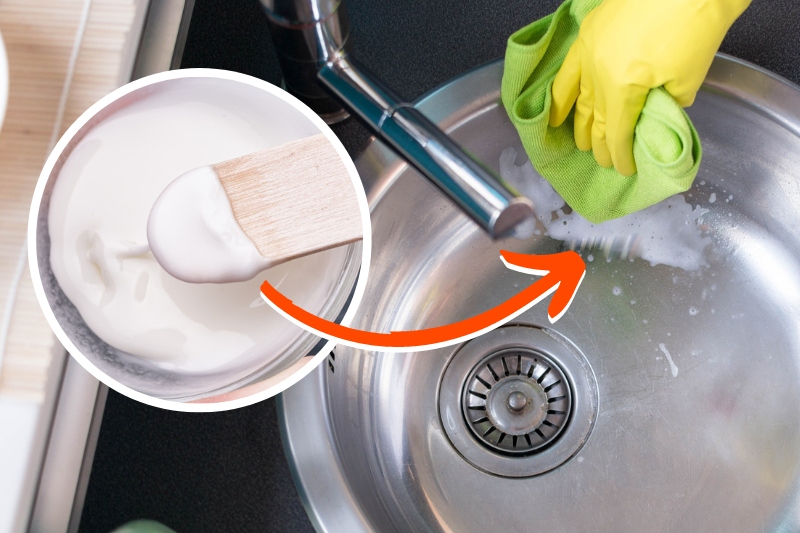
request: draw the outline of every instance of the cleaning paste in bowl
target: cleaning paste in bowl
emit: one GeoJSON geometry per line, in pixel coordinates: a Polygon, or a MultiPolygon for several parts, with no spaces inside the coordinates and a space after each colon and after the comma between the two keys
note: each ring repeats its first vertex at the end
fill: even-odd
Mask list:
{"type": "MultiPolygon", "coordinates": [[[[150,392],[159,397],[202,395],[204,391],[184,387],[179,391],[168,390],[176,376],[206,375],[204,388],[217,391],[266,367],[279,365],[289,352],[294,361],[306,354],[296,352],[306,334],[270,309],[260,297],[260,284],[266,279],[296,303],[314,314],[339,313],[330,304],[350,267],[353,246],[340,247],[285,263],[244,282],[191,284],[172,277],[160,267],[150,251],[146,236],[148,214],[156,198],[175,177],[193,169],[318,133],[319,128],[295,109],[274,105],[276,98],[248,85],[212,78],[191,78],[161,82],[140,90],[131,99],[91,128],[75,146],[61,168],[52,191],[48,219],[51,267],[59,285],[93,333],[112,347],[142,360],[153,383],[150,392]]],[[[109,368],[121,369],[115,378],[125,383],[126,364],[107,364],[109,368]]],[[[317,342],[313,337],[304,343],[306,350],[317,342]]]]}

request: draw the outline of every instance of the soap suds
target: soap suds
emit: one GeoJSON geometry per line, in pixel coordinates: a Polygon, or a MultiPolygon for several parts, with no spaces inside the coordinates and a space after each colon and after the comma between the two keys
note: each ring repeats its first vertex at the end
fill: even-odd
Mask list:
{"type": "Polygon", "coordinates": [[[547,227],[551,221],[551,213],[565,206],[565,201],[553,188],[547,180],[533,170],[531,163],[527,160],[521,167],[515,164],[517,153],[514,148],[507,148],[501,152],[499,169],[502,178],[506,180],[522,194],[533,201],[537,219],[547,227]]]}
{"type": "Polygon", "coordinates": [[[665,355],[670,366],[671,372],[673,377],[676,377],[678,374],[678,368],[675,364],[671,356],[664,343],[659,343],[659,348],[665,355]]]}
{"type": "Polygon", "coordinates": [[[647,208],[620,218],[597,224],[590,223],[576,212],[565,213],[565,202],[545,179],[535,172],[529,160],[519,167],[514,163],[518,152],[513,148],[507,148],[500,154],[500,175],[524,195],[532,200],[537,218],[547,230],[547,234],[554,239],[570,242],[593,242],[607,251],[607,260],[612,260],[609,251],[613,246],[648,261],[653,265],[663,264],[691,271],[706,265],[702,254],[712,239],[703,236],[699,224],[708,210],[688,204],[682,195],[675,195],[647,208]]]}

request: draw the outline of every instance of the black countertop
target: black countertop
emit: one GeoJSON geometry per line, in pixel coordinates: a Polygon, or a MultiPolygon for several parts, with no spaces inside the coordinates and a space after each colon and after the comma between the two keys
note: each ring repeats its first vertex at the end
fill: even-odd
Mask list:
{"type": "MultiPolygon", "coordinates": [[[[224,413],[210,414],[174,413],[146,406],[111,391],[108,397],[79,530],[105,533],[131,519],[148,518],[163,522],[179,532],[259,531],[264,532],[313,532],[295,490],[281,444],[274,400],[224,413]]],[[[413,100],[464,71],[502,56],[507,37],[516,29],[555,10],[560,2],[553,0],[401,0],[387,1],[347,0],[355,54],[362,63],[408,100],[413,100]]],[[[181,67],[210,67],[243,72],[277,84],[281,77],[258,0],[196,0],[181,67]]],[[[800,85],[800,3],[796,0],[755,0],[730,31],[720,51],[753,62],[800,85]]],[[[351,119],[333,128],[353,157],[370,137],[364,128],[351,119]]]]}

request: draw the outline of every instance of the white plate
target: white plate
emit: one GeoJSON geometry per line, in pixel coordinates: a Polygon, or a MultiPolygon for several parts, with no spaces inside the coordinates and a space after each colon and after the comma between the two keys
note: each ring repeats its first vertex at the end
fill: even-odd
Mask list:
{"type": "Polygon", "coordinates": [[[9,78],[8,61],[5,47],[1,34],[0,37],[0,126],[1,128],[6,111],[9,89],[9,78]]]}

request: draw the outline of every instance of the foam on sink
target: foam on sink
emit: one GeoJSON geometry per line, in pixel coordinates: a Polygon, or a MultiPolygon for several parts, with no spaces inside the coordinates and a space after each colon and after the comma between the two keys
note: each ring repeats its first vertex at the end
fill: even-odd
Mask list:
{"type": "Polygon", "coordinates": [[[597,224],[591,223],[576,212],[564,213],[565,202],[545,179],[536,172],[528,160],[520,166],[515,165],[517,154],[515,148],[506,148],[500,155],[500,175],[523,195],[532,200],[537,218],[546,229],[551,238],[564,241],[596,240],[612,238],[624,240],[633,235],[638,236],[638,249],[636,255],[648,261],[653,265],[663,264],[691,271],[707,265],[702,254],[712,239],[703,235],[699,225],[708,210],[698,206],[694,208],[686,201],[683,195],[675,195],[645,209],[620,218],[597,224]]]}
{"type": "Polygon", "coordinates": [[[566,204],[564,199],[555,191],[548,181],[536,172],[528,160],[520,166],[515,165],[517,154],[515,148],[507,148],[501,152],[499,160],[499,168],[501,177],[511,184],[524,196],[533,201],[537,218],[546,226],[552,217],[551,213],[563,208],[566,204]]]}

